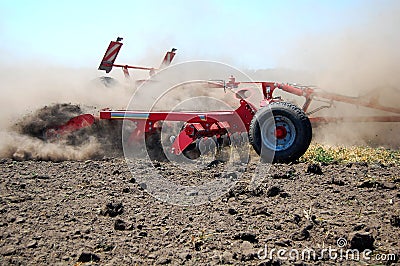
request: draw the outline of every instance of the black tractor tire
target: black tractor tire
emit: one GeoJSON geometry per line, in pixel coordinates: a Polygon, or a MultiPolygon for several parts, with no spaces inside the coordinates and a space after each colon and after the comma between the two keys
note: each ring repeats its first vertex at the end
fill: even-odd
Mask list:
{"type": "Polygon", "coordinates": [[[265,107],[258,110],[251,122],[249,130],[249,140],[257,154],[259,154],[263,162],[282,163],[288,163],[293,162],[300,158],[306,151],[311,143],[312,135],[312,127],[310,121],[305,113],[300,108],[293,104],[286,102],[274,102],[265,107]],[[278,129],[281,133],[278,135],[278,129]]]}

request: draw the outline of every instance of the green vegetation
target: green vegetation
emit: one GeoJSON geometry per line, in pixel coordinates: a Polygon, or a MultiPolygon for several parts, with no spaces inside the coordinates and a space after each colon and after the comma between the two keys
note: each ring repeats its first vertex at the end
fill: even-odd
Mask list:
{"type": "Polygon", "coordinates": [[[352,146],[348,147],[342,146],[333,146],[318,144],[311,144],[307,152],[300,158],[300,162],[311,162],[330,163],[334,162],[343,163],[353,163],[358,162],[373,163],[377,163],[387,165],[400,165],[400,150],[395,150],[383,148],[375,148],[364,146],[352,146]]]}

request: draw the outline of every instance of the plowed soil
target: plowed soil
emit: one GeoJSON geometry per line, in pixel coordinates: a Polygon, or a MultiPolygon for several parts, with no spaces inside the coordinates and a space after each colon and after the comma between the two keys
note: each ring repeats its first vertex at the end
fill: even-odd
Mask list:
{"type": "MultiPolygon", "coordinates": [[[[0,265],[136,265],[162,264],[181,265],[209,265],[224,264],[247,265],[306,265],[347,264],[353,265],[378,264],[399,264],[400,246],[400,166],[387,166],[376,164],[337,164],[311,165],[303,163],[289,165],[283,164],[265,165],[264,181],[257,187],[250,188],[249,184],[255,164],[251,162],[244,176],[230,192],[214,201],[197,206],[176,206],[161,202],[150,195],[136,182],[135,171],[131,173],[122,156],[98,160],[57,162],[34,160],[18,161],[3,158],[0,162],[1,175],[0,196],[0,265]],[[345,257],[346,250],[360,250],[360,259],[345,257]],[[301,257],[301,252],[308,248],[314,250],[316,255],[301,257]],[[361,255],[365,249],[373,251],[366,257],[361,255]],[[330,254],[322,249],[329,248],[338,250],[330,254]],[[278,254],[278,249],[286,252],[278,254]],[[300,253],[296,258],[295,251],[300,253]]],[[[191,178],[177,173],[168,172],[172,179],[191,178]]],[[[135,164],[140,171],[150,166],[139,160],[135,164]]]]}

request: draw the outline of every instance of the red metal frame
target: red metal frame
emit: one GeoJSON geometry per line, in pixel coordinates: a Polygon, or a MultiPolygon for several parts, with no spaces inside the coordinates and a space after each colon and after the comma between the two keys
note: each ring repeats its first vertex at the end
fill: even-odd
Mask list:
{"type": "Polygon", "coordinates": [[[248,132],[251,121],[255,113],[256,109],[253,105],[242,99],[239,106],[236,110],[222,111],[196,112],[150,112],[128,111],[118,111],[106,110],[100,111],[100,119],[105,119],[109,120],[118,119],[130,120],[136,122],[136,127],[131,134],[130,141],[133,141],[142,138],[144,133],[156,132],[160,127],[158,122],[165,121],[182,121],[186,123],[183,129],[172,144],[172,152],[178,155],[186,148],[197,139],[204,137],[215,137],[219,138],[225,134],[230,134],[238,132],[248,132]]]}
{"type": "Polygon", "coordinates": [[[71,119],[64,124],[56,127],[49,128],[44,131],[44,136],[42,136],[46,139],[51,139],[58,138],[62,136],[77,130],[82,129],[82,128],[92,126],[95,121],[97,119],[90,114],[82,114],[71,119]]]}
{"type": "MultiPolygon", "coordinates": [[[[277,88],[292,94],[305,97],[305,103],[302,109],[306,113],[313,99],[317,98],[322,99],[328,100],[332,102],[339,102],[346,103],[392,113],[400,114],[400,108],[390,107],[382,105],[373,98],[357,97],[351,97],[338,94],[321,91],[306,87],[297,87],[293,85],[276,83],[273,87],[268,96],[265,100],[269,102],[273,101],[272,92],[277,88]]],[[[310,120],[315,123],[342,122],[400,122],[400,115],[396,116],[390,115],[392,116],[367,116],[359,117],[361,116],[347,117],[310,117],[310,120]]]]}
{"type": "Polygon", "coordinates": [[[302,109],[306,114],[313,99],[324,99],[333,102],[339,102],[346,103],[378,110],[398,114],[397,116],[365,116],[343,117],[309,117],[310,121],[316,123],[345,122],[400,122],[400,108],[384,106],[378,102],[374,98],[356,97],[351,97],[338,94],[315,90],[315,89],[307,87],[301,87],[293,85],[280,83],[259,81],[255,82],[237,82],[231,78],[230,82],[236,86],[243,84],[257,84],[261,85],[262,91],[264,98],[260,103],[260,107],[268,106],[270,103],[283,100],[281,98],[273,96],[274,91],[277,89],[305,98],[305,102],[302,109]]]}

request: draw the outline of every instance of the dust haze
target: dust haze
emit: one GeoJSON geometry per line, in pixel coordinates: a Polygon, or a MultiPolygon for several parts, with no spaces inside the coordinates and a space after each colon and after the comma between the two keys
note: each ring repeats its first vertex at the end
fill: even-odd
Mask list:
{"type": "MultiPolygon", "coordinates": [[[[399,108],[400,92],[400,32],[397,28],[400,24],[400,2],[396,1],[369,2],[365,1],[364,8],[354,15],[353,19],[355,26],[338,31],[327,30],[322,33],[314,35],[305,35],[301,40],[294,40],[292,44],[288,45],[286,56],[280,60],[282,71],[277,70],[269,71],[270,76],[284,82],[295,82],[307,85],[315,85],[326,91],[354,97],[375,100],[386,106],[399,108]],[[291,71],[286,69],[295,69],[291,71]]],[[[315,131],[315,140],[329,144],[385,146],[395,148],[400,147],[400,127],[395,123],[339,123],[318,127],[315,131]]],[[[314,116],[335,116],[396,115],[396,114],[345,104],[336,103],[332,108],[314,114],[314,116]]]]}
{"type": "Polygon", "coordinates": [[[28,159],[47,160],[82,160],[92,158],[97,158],[104,155],[103,144],[96,136],[88,137],[80,137],[79,145],[66,140],[51,143],[42,139],[43,130],[48,127],[59,125],[66,122],[71,118],[82,113],[91,113],[96,115],[101,108],[108,107],[118,109],[125,109],[132,92],[127,84],[121,83],[113,84],[112,89],[107,82],[99,78],[99,72],[85,69],[64,68],[40,65],[38,66],[22,64],[20,67],[1,65],[0,70],[3,74],[1,83],[2,93],[2,111],[0,117],[1,138],[0,145],[0,158],[12,158],[20,160],[28,159]]]}
{"type": "MultiPolygon", "coordinates": [[[[249,71],[245,72],[255,80],[266,80],[314,85],[323,90],[355,97],[378,100],[382,104],[393,107],[399,107],[400,93],[400,33],[398,29],[400,22],[400,3],[396,1],[386,1],[380,6],[375,2],[366,2],[364,8],[354,15],[355,26],[343,27],[339,30],[328,30],[315,34],[308,34],[287,44],[285,56],[276,61],[282,62],[276,69],[249,71]]],[[[102,74],[95,69],[82,69],[66,68],[29,62],[13,66],[1,64],[2,111],[0,117],[1,138],[0,145],[0,157],[11,157],[16,159],[81,160],[104,155],[102,145],[96,137],[86,137],[81,139],[78,146],[67,141],[55,143],[44,142],[39,136],[40,132],[25,132],[23,125],[37,123],[38,115],[45,107],[58,109],[62,103],[80,108],[80,113],[91,113],[96,115],[101,108],[125,109],[134,90],[132,83],[127,83],[120,72],[116,68],[110,75],[117,78],[117,85],[98,78],[102,74]]],[[[316,127],[314,139],[319,142],[336,145],[369,145],[396,148],[400,147],[399,126],[395,123],[339,123],[316,127]]],[[[394,115],[394,114],[346,104],[335,103],[333,107],[314,114],[313,116],[368,115],[394,115]]],[[[63,116],[62,112],[57,112],[47,120],[66,121],[74,115],[63,116]]],[[[214,95],[207,90],[193,92],[193,96],[214,95]]],[[[283,92],[283,98],[296,102],[301,106],[302,102],[283,92]]],[[[150,59],[150,61],[161,62],[162,55],[150,59]]],[[[178,103],[182,101],[180,92],[173,101],[178,103]]],[[[310,110],[323,104],[315,101],[310,110]]],[[[96,125],[98,130],[103,125],[96,125]]],[[[104,134],[111,132],[105,129],[104,134]]]]}

